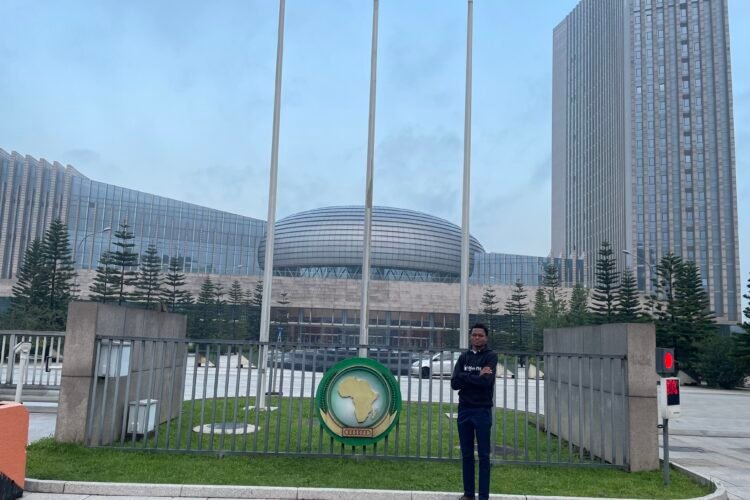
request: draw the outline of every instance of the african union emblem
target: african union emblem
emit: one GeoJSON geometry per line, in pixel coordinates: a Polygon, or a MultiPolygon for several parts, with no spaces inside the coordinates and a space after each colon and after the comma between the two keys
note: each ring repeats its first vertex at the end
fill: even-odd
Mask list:
{"type": "Polygon", "coordinates": [[[335,438],[347,445],[358,446],[372,444],[384,438],[397,424],[401,406],[400,387],[388,369],[379,362],[365,358],[350,358],[336,364],[326,372],[317,390],[316,398],[320,419],[324,428],[335,438]]]}

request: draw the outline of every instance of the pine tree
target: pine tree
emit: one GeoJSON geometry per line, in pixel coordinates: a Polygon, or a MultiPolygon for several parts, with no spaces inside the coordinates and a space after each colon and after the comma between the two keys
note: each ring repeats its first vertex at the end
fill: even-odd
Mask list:
{"type": "MultiPolygon", "coordinates": [[[[746,332],[735,337],[735,342],[734,355],[738,366],[744,375],[750,375],[750,304],[743,311],[744,319],[743,326],[746,332]]],[[[747,287],[747,293],[743,294],[743,298],[750,301],[750,278],[748,278],[747,287]]]]}
{"type": "Polygon", "coordinates": [[[616,319],[616,306],[618,301],[619,281],[619,272],[616,270],[617,264],[614,252],[609,242],[603,241],[598,252],[598,258],[596,264],[596,285],[593,291],[591,311],[594,318],[597,323],[613,323],[616,319]]]}
{"type": "Polygon", "coordinates": [[[134,250],[135,245],[133,233],[129,231],[129,226],[126,219],[120,225],[119,230],[114,233],[115,239],[113,244],[117,249],[111,253],[112,266],[116,268],[116,272],[113,278],[112,282],[114,286],[118,304],[122,304],[131,294],[128,288],[134,286],[137,282],[137,272],[134,268],[138,265],[138,255],[134,250]]]}
{"type": "Polygon", "coordinates": [[[531,348],[525,337],[524,326],[525,317],[530,313],[527,301],[526,303],[527,295],[523,284],[520,280],[516,280],[515,287],[512,291],[511,296],[506,302],[505,306],[511,319],[511,333],[518,339],[517,344],[523,349],[531,348]]]}
{"type": "Polygon", "coordinates": [[[247,316],[248,338],[258,340],[260,333],[261,313],[263,290],[263,281],[259,280],[253,290],[248,290],[246,297],[247,316]]]}
{"type": "Polygon", "coordinates": [[[588,308],[588,290],[580,283],[576,283],[571,294],[570,307],[567,316],[567,323],[571,326],[581,326],[589,324],[590,320],[588,308]]]}
{"type": "Polygon", "coordinates": [[[482,315],[483,321],[488,328],[490,332],[496,332],[497,320],[497,315],[500,311],[499,307],[497,307],[498,301],[496,297],[495,290],[489,286],[485,288],[481,303],[482,305],[482,315]]]}
{"type": "Polygon", "coordinates": [[[627,267],[622,273],[619,292],[619,300],[616,306],[616,317],[618,322],[636,322],[640,320],[642,314],[636,279],[631,269],[627,267]]]}
{"type": "Polygon", "coordinates": [[[697,369],[701,345],[705,339],[716,332],[715,314],[710,310],[710,303],[708,295],[703,287],[700,272],[694,261],[687,261],[679,268],[674,293],[676,318],[676,332],[675,359],[681,364],[683,369],[697,369]]]}
{"type": "Polygon", "coordinates": [[[117,291],[116,286],[116,282],[117,268],[114,267],[114,263],[111,252],[107,251],[102,253],[99,263],[96,270],[96,274],[93,280],[93,284],[89,287],[91,300],[104,303],[115,300],[117,291]]]}
{"type": "Polygon", "coordinates": [[[197,320],[200,325],[200,336],[206,338],[210,338],[214,336],[215,332],[214,323],[212,320],[214,316],[215,306],[215,286],[211,279],[207,276],[203,282],[197,300],[197,320]]]}
{"type": "Polygon", "coordinates": [[[675,290],[680,270],[683,265],[682,258],[670,252],[662,258],[656,267],[656,276],[654,280],[654,292],[649,299],[650,308],[654,311],[654,317],[656,328],[656,337],[657,345],[663,347],[675,347],[679,333],[677,304],[675,298],[675,290]]]}
{"type": "Polygon", "coordinates": [[[290,302],[287,292],[281,292],[277,301],[280,307],[281,306],[278,310],[277,315],[278,321],[283,324],[285,328],[289,321],[289,312],[287,307],[290,302]]]}
{"type": "Polygon", "coordinates": [[[532,337],[530,342],[531,348],[536,350],[538,347],[543,345],[543,335],[544,329],[550,326],[550,313],[549,306],[547,302],[547,292],[543,286],[537,288],[535,295],[535,299],[533,311],[534,319],[534,328],[532,331],[532,337]]]}
{"type": "Polygon", "coordinates": [[[3,328],[12,329],[37,330],[44,330],[61,329],[55,322],[55,316],[50,314],[48,298],[49,280],[49,271],[45,264],[42,243],[37,239],[32,242],[26,250],[21,268],[17,274],[17,282],[12,288],[11,306],[8,312],[3,315],[2,320],[3,328]]]}
{"type": "Polygon", "coordinates": [[[59,219],[54,219],[46,232],[42,245],[42,254],[49,278],[47,293],[48,297],[48,308],[51,314],[56,318],[56,328],[64,329],[67,316],[68,302],[72,299],[73,282],[76,276],[73,264],[72,253],[69,243],[68,227],[59,219]]]}
{"type": "Polygon", "coordinates": [[[140,268],[133,296],[137,301],[149,306],[157,301],[162,292],[161,259],[158,254],[157,248],[152,244],[147,247],[146,251],[142,256],[140,268]]]}
{"type": "Polygon", "coordinates": [[[180,258],[171,256],[168,271],[165,276],[161,289],[161,300],[168,304],[170,312],[177,312],[193,302],[189,292],[183,289],[185,283],[185,276],[182,272],[182,264],[180,258]]]}
{"type": "Polygon", "coordinates": [[[241,307],[244,297],[244,292],[239,281],[238,280],[234,280],[230,288],[228,293],[231,312],[232,334],[232,338],[237,338],[236,335],[237,322],[241,320],[241,307]]]}
{"type": "Polygon", "coordinates": [[[226,301],[224,298],[225,294],[223,285],[219,282],[214,284],[214,315],[213,320],[215,324],[217,337],[225,337],[226,331],[226,326],[225,309],[226,301]]]}
{"type": "Polygon", "coordinates": [[[42,243],[36,238],[27,249],[25,253],[22,265],[17,275],[17,282],[12,288],[11,306],[13,314],[17,317],[33,310],[40,310],[48,307],[49,271],[45,264],[42,243]]]}
{"type": "Polygon", "coordinates": [[[543,284],[546,292],[546,302],[549,322],[547,326],[555,328],[562,326],[564,318],[566,314],[566,305],[565,300],[561,297],[560,282],[559,275],[554,263],[550,263],[545,266],[545,272],[543,280],[543,284]]]}

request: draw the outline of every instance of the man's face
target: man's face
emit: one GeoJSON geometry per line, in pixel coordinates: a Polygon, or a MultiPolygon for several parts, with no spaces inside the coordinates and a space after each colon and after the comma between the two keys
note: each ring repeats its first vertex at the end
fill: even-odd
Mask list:
{"type": "Polygon", "coordinates": [[[472,347],[478,350],[484,347],[487,343],[487,336],[484,330],[480,328],[473,328],[471,332],[470,337],[472,347]]]}

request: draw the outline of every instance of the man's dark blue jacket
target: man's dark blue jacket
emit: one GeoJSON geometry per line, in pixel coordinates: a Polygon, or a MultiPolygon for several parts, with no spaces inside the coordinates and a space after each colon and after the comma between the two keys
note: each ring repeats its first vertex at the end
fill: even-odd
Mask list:
{"type": "Polygon", "coordinates": [[[455,366],[451,381],[451,388],[459,391],[459,408],[474,408],[493,407],[493,396],[497,364],[497,355],[490,348],[485,346],[481,351],[476,352],[470,350],[461,354],[455,366]],[[493,374],[479,375],[483,367],[490,367],[493,374]]]}

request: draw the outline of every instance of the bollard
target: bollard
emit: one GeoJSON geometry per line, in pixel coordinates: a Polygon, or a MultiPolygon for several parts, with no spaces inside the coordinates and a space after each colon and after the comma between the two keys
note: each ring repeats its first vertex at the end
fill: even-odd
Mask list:
{"type": "Polygon", "coordinates": [[[31,347],[31,343],[22,341],[15,345],[13,353],[13,357],[20,352],[20,377],[16,384],[15,403],[22,403],[22,396],[23,386],[26,380],[27,368],[29,359],[29,355],[31,347]]]}

